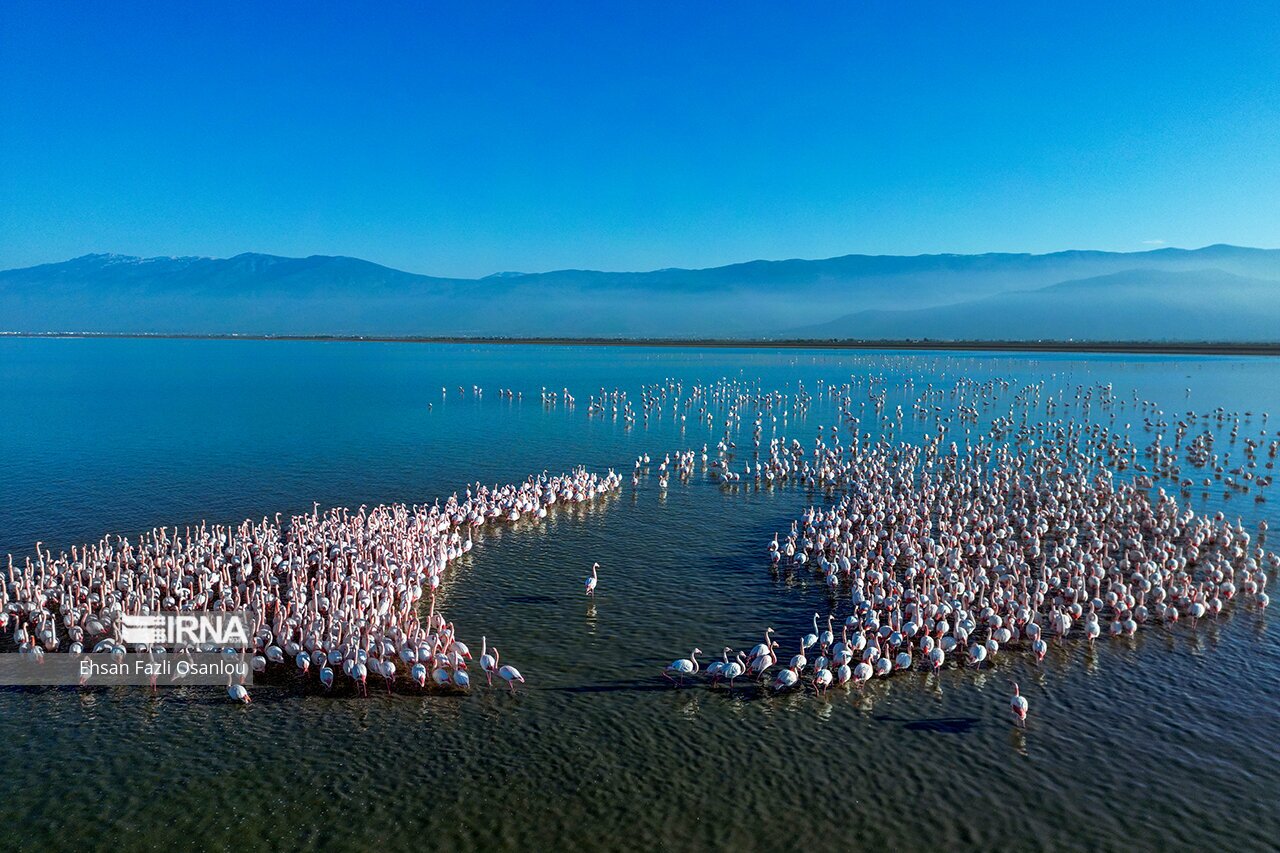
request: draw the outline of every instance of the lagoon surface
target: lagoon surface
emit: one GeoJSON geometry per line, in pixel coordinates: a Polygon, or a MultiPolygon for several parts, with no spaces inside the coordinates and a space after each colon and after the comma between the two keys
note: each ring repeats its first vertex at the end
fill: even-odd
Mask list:
{"type": "MultiPolygon", "coordinates": [[[[0,822],[18,849],[537,849],[868,849],[919,850],[1273,849],[1280,834],[1280,644],[1271,611],[1240,601],[1218,620],[1143,627],[1134,638],[1054,646],[1043,664],[1011,652],[986,671],[910,672],[857,689],[778,696],[668,687],[661,667],[692,649],[749,648],[769,624],[789,643],[834,606],[817,578],[772,573],[765,546],[808,507],[831,499],[796,486],[725,488],[702,475],[660,491],[654,476],[629,484],[635,458],[716,444],[724,429],[662,411],[636,422],[587,412],[591,395],[622,388],[637,405],[641,388],[677,379],[687,388],[727,379],[765,390],[812,393],[813,408],[764,428],[807,445],[837,414],[821,383],[870,382],[907,411],[926,386],[1005,379],[1011,391],[1043,381],[1046,393],[1111,384],[1120,398],[1154,401],[1171,421],[1187,410],[1239,413],[1239,435],[1269,440],[1280,425],[1280,360],[1256,357],[926,353],[263,341],[14,339],[0,339],[0,554],[29,557],[37,540],[56,550],[117,533],[379,502],[429,503],[475,483],[504,483],[579,466],[627,474],[621,494],[589,507],[555,512],[544,522],[486,529],[446,576],[443,606],[474,650],[484,634],[528,679],[518,697],[480,687],[467,696],[387,696],[372,685],[368,699],[256,684],[252,706],[233,706],[217,688],[160,691],[0,688],[0,822]],[[1006,707],[1014,678],[1032,703],[1027,729],[1012,727],[1006,707]],[[581,585],[594,560],[602,565],[598,597],[586,602],[581,585]],[[574,394],[577,406],[542,404],[541,389],[574,394]]],[[[1178,500],[1242,519],[1251,532],[1276,504],[1214,486],[1178,500]]],[[[1155,438],[1136,405],[1122,415],[1140,448],[1155,438]]],[[[891,437],[913,442],[929,427],[908,418],[891,437]]],[[[1224,420],[1215,450],[1241,458],[1224,420]]],[[[738,441],[749,443],[753,417],[744,414],[738,441]]]]}

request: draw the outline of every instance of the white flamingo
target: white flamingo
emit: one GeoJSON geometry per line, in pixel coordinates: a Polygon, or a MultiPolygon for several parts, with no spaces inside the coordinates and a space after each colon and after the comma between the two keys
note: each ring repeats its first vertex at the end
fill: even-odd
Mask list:
{"type": "Polygon", "coordinates": [[[714,687],[723,676],[725,671],[729,665],[728,655],[731,650],[728,646],[723,648],[722,661],[713,661],[706,667],[705,672],[710,678],[714,687]]]}
{"type": "Polygon", "coordinates": [[[702,650],[694,648],[689,659],[679,659],[674,661],[664,669],[663,676],[678,686],[682,686],[684,677],[695,675],[699,670],[699,665],[697,661],[697,655],[701,654],[702,650]],[[674,673],[676,678],[671,677],[674,673]]]}
{"type": "Polygon", "coordinates": [[[515,685],[516,681],[522,684],[526,681],[519,671],[514,666],[506,665],[499,666],[498,674],[509,686],[513,695],[516,693],[515,685]]]}
{"type": "Polygon", "coordinates": [[[736,678],[741,676],[746,670],[746,665],[744,656],[742,652],[738,652],[734,661],[729,662],[723,673],[723,677],[728,680],[731,693],[734,686],[734,682],[736,678]]]}
{"type": "Polygon", "coordinates": [[[796,686],[799,680],[799,674],[795,669],[789,668],[785,668],[778,673],[773,683],[773,689],[777,692],[788,690],[796,686]]]}
{"type": "Polygon", "coordinates": [[[496,646],[492,655],[487,653],[487,637],[482,636],[482,653],[480,659],[480,667],[486,676],[489,687],[492,687],[492,679],[497,669],[497,651],[496,646]]]}
{"type": "Polygon", "coordinates": [[[1028,703],[1025,697],[1020,694],[1020,690],[1018,685],[1015,681],[1014,685],[1014,694],[1010,701],[1010,706],[1011,710],[1017,719],[1020,725],[1025,726],[1025,722],[1028,709],[1028,703]]]}
{"type": "Polygon", "coordinates": [[[818,622],[819,614],[815,612],[813,615],[813,631],[803,636],[801,642],[802,652],[807,650],[819,642],[818,630],[818,622]]]}

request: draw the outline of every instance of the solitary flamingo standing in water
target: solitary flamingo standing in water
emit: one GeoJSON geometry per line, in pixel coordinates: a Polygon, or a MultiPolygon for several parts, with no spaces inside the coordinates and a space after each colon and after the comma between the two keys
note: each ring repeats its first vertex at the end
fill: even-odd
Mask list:
{"type": "Polygon", "coordinates": [[[591,576],[585,580],[585,595],[593,597],[598,581],[598,573],[599,563],[593,563],[591,576]]]}
{"type": "Polygon", "coordinates": [[[1025,697],[1021,696],[1018,684],[1014,682],[1014,694],[1010,701],[1010,708],[1021,726],[1025,727],[1025,721],[1028,709],[1028,703],[1025,697]]]}

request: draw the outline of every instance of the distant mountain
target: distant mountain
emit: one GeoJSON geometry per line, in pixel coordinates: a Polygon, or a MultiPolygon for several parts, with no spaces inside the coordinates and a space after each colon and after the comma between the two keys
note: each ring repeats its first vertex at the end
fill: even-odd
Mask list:
{"type": "Polygon", "coordinates": [[[865,310],[822,324],[793,330],[795,337],[880,339],[927,338],[941,340],[1057,340],[1280,341],[1280,281],[1232,275],[1219,269],[1192,271],[1133,270],[1061,283],[1037,290],[1010,292],[961,303],[913,310],[865,310]]]}
{"type": "MultiPolygon", "coordinates": [[[[668,337],[790,337],[798,333],[827,337],[1011,337],[1018,328],[1041,328],[1032,313],[1056,297],[1027,295],[1059,286],[1076,295],[1059,299],[1087,318],[1087,305],[1136,304],[1119,292],[1144,287],[1148,315],[1129,318],[1138,338],[1196,338],[1207,325],[1188,304],[1176,324],[1161,311],[1170,277],[1139,284],[1142,275],[1182,273],[1197,276],[1195,287],[1240,289],[1240,280],[1280,280],[1280,251],[1217,245],[1195,250],[1165,249],[1135,253],[1072,251],[1038,255],[1018,254],[887,256],[852,255],[822,260],[757,261],[701,270],[668,269],[633,273],[566,270],[543,273],[500,273],[479,279],[440,278],[400,271],[355,258],[324,256],[290,258],[248,253],[225,259],[188,257],[147,259],[116,255],[89,255],[69,261],[0,272],[0,331],[68,331],[181,333],[668,337]],[[998,319],[980,321],[962,307],[974,305],[979,313],[999,309],[998,319]],[[966,317],[967,330],[947,325],[966,317]]],[[[1276,298],[1274,289],[1253,284],[1257,307],[1264,315],[1276,298]]],[[[1104,336],[1084,329],[1073,336],[1104,336]]]]}

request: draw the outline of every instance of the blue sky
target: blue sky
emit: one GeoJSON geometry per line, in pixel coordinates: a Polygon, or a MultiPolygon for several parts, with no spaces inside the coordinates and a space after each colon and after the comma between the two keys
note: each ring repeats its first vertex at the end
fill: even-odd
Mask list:
{"type": "Polygon", "coordinates": [[[1024,2],[668,3],[37,3],[0,3],[0,267],[24,266],[101,250],[146,255],[349,254],[418,272],[452,275],[575,267],[623,269],[713,265],[749,259],[888,253],[1142,249],[1157,245],[1280,244],[1280,3],[1028,3],[1024,2]]]}

